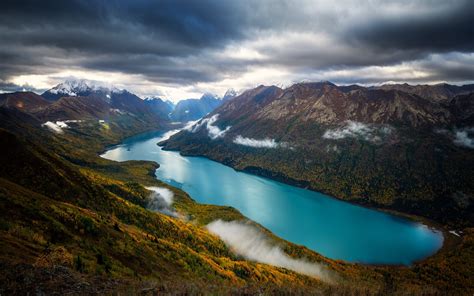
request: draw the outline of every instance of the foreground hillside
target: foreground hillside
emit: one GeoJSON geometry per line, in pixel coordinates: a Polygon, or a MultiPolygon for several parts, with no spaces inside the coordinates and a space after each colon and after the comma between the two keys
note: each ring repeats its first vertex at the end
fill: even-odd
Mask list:
{"type": "MultiPolygon", "coordinates": [[[[269,282],[277,285],[275,278],[287,285],[301,286],[304,282],[311,286],[319,286],[318,281],[267,266],[237,261],[224,244],[202,228],[163,215],[150,212],[143,208],[148,194],[145,188],[134,180],[132,170],[137,169],[147,174],[157,167],[152,164],[125,165],[121,170],[131,175],[125,182],[85,168],[80,169],[30,143],[23,142],[10,133],[1,131],[2,143],[9,143],[8,147],[2,144],[1,194],[2,222],[2,287],[4,293],[47,289],[47,284],[62,286],[60,280],[24,285],[27,278],[21,278],[14,274],[26,266],[17,264],[28,264],[39,277],[45,272],[79,273],[112,279],[129,278],[133,280],[149,278],[158,279],[160,284],[169,285],[172,289],[198,291],[204,284],[204,278],[209,284],[208,290],[212,290],[234,285],[239,286],[246,282],[269,282]],[[236,275],[240,269],[247,274],[245,280],[236,275]],[[16,276],[17,284],[11,282],[11,276],[16,276]],[[65,270],[56,270],[61,265],[65,270]]],[[[116,289],[128,282],[111,282],[109,287],[100,285],[92,289],[116,289]]],[[[114,171],[114,167],[102,167],[102,169],[114,171]]],[[[181,192],[182,199],[190,199],[181,192]]],[[[150,176],[148,183],[155,183],[150,176]]]]}
{"type": "MultiPolygon", "coordinates": [[[[303,247],[281,240],[259,226],[255,225],[292,258],[302,258],[323,268],[328,277],[306,276],[286,269],[253,262],[238,256],[219,239],[205,228],[207,224],[218,219],[243,221],[247,219],[232,208],[197,204],[181,190],[169,186],[155,179],[153,173],[159,164],[148,162],[134,162],[116,163],[99,158],[96,154],[108,145],[115,143],[131,132],[123,128],[119,119],[111,119],[107,128],[95,119],[84,118],[79,122],[71,122],[59,132],[41,124],[35,112],[0,106],[0,209],[3,214],[0,218],[0,267],[0,294],[69,294],[109,293],[116,292],[132,294],[148,293],[193,294],[332,294],[339,295],[388,294],[411,295],[415,294],[470,295],[474,290],[473,282],[474,232],[469,228],[464,229],[461,237],[447,236],[445,247],[435,255],[410,267],[380,267],[351,264],[327,259],[303,247]],[[160,186],[172,191],[175,195],[174,210],[180,214],[175,217],[148,210],[151,193],[147,186],[160,186]]],[[[135,128],[134,132],[146,131],[135,128]]]]}
{"type": "MultiPolygon", "coordinates": [[[[298,289],[324,288],[322,282],[286,270],[240,260],[218,239],[200,226],[145,209],[150,193],[143,185],[167,186],[151,177],[158,165],[153,163],[137,162],[120,165],[98,158],[95,153],[104,146],[88,136],[99,137],[110,144],[115,139],[108,133],[100,132],[100,126],[86,121],[70,127],[62,133],[53,133],[46,128],[39,129],[10,117],[11,126],[6,126],[10,131],[0,130],[0,177],[2,218],[0,232],[2,248],[0,259],[3,271],[0,276],[0,290],[2,294],[25,293],[33,291],[51,293],[101,293],[119,290],[137,293],[144,289],[196,293],[203,290],[217,292],[233,288],[242,289],[246,286],[268,283],[270,290],[284,285],[298,289]],[[99,129],[98,134],[85,134],[89,129],[99,129]],[[20,128],[12,123],[24,125],[20,128]]],[[[172,189],[184,206],[203,213],[200,217],[204,219],[212,207],[199,208],[184,192],[172,189]]],[[[217,216],[244,218],[232,209],[225,209],[209,215],[217,216]]]]}

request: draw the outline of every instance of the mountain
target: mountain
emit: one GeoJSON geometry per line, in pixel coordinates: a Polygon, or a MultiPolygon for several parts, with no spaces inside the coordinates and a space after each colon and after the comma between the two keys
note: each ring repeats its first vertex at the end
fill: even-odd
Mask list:
{"type": "Polygon", "coordinates": [[[124,90],[119,92],[112,92],[110,95],[110,104],[111,108],[132,113],[132,114],[154,118],[152,117],[163,119],[161,120],[166,120],[166,117],[161,117],[157,114],[152,111],[143,100],[134,94],[124,90]]]}
{"type": "Polygon", "coordinates": [[[89,81],[77,79],[69,79],[44,92],[42,95],[46,100],[55,101],[63,97],[84,96],[88,96],[93,94],[100,97],[104,97],[106,99],[110,99],[110,95],[113,93],[119,93],[123,91],[113,87],[111,88],[99,85],[89,81]]]}
{"type": "Polygon", "coordinates": [[[20,110],[28,112],[32,112],[46,107],[51,103],[42,97],[32,92],[16,92],[14,93],[10,93],[0,94],[0,107],[12,108],[16,108],[20,110]]]}
{"type": "Polygon", "coordinates": [[[164,102],[168,105],[171,110],[175,110],[174,109],[176,105],[175,103],[169,100],[165,100],[164,102]]]}
{"type": "Polygon", "coordinates": [[[457,123],[462,126],[474,126],[474,92],[463,95],[459,95],[453,98],[449,103],[449,107],[452,113],[456,118],[457,123]]]}
{"type": "Polygon", "coordinates": [[[85,97],[81,96],[76,96],[72,97],[63,97],[44,108],[32,113],[45,121],[57,121],[74,120],[97,119],[103,119],[108,118],[111,108],[110,104],[98,97],[94,96],[85,97]]]}
{"type": "MultiPolygon", "coordinates": [[[[68,294],[109,294],[119,289],[142,292],[149,284],[144,287],[140,277],[164,286],[152,290],[170,293],[195,294],[197,286],[201,286],[212,294],[225,294],[232,289],[236,291],[246,284],[263,284],[276,292],[281,284],[310,294],[311,286],[321,286],[321,281],[267,265],[257,265],[252,262],[237,259],[218,238],[194,223],[188,223],[145,209],[150,192],[136,180],[157,186],[166,186],[153,178],[152,173],[158,166],[152,163],[135,162],[127,165],[119,165],[101,160],[90,150],[82,156],[81,168],[64,158],[77,149],[88,150],[81,135],[67,136],[62,139],[49,138],[43,146],[0,128],[0,209],[3,214],[0,218],[0,239],[1,243],[0,264],[4,270],[0,276],[0,290],[9,294],[27,294],[31,290],[68,294]],[[61,146],[67,151],[65,156],[58,155],[54,145],[61,146]],[[240,268],[249,274],[241,278],[240,268]],[[293,284],[304,281],[310,285],[293,284]],[[93,162],[89,168],[83,164],[93,162]],[[219,264],[220,260],[224,260],[225,264],[219,264]]],[[[190,211],[205,212],[209,210],[194,203],[184,192],[172,189],[175,198],[186,204],[190,211]]],[[[241,217],[235,210],[223,208],[220,212],[241,217]]],[[[91,139],[90,145],[100,139],[91,139]]]]}
{"type": "Polygon", "coordinates": [[[100,120],[112,120],[119,121],[125,126],[147,129],[165,124],[169,119],[167,110],[169,110],[168,104],[165,103],[159,106],[143,100],[131,92],[113,87],[106,87],[83,80],[66,80],[41,95],[53,103],[35,113],[36,116],[45,120],[77,120],[94,118],[100,120]],[[159,109],[164,107],[164,111],[159,109]]]}
{"type": "Polygon", "coordinates": [[[162,118],[169,118],[169,117],[175,106],[174,105],[171,101],[167,100],[168,101],[164,101],[160,98],[147,98],[144,100],[146,105],[156,114],[162,118]]]}
{"type": "MultiPolygon", "coordinates": [[[[413,294],[428,295],[461,294],[474,289],[470,280],[473,273],[474,229],[456,225],[460,237],[445,232],[446,248],[429,258],[406,267],[376,266],[330,260],[304,247],[283,240],[230,207],[198,204],[179,188],[172,187],[156,179],[154,173],[160,164],[149,161],[114,162],[98,157],[100,150],[144,129],[123,124],[142,120],[139,114],[110,111],[110,103],[95,95],[65,97],[39,108],[16,108],[17,102],[25,102],[30,93],[18,93],[8,106],[0,105],[0,239],[0,293],[7,295],[46,294],[74,295],[93,294],[156,294],[267,295],[282,294],[311,295],[368,295],[413,294]],[[274,245],[272,257],[286,254],[284,261],[302,258],[302,272],[317,263],[324,275],[328,272],[331,282],[322,281],[319,277],[303,275],[285,268],[251,261],[237,255],[217,236],[209,232],[207,225],[214,220],[235,221],[240,225],[253,226],[265,236],[248,233],[249,240],[265,245],[274,245]],[[160,187],[173,193],[173,208],[180,216],[174,217],[149,210],[148,205],[154,196],[148,186],[160,187]],[[71,118],[82,118],[64,128],[63,133],[54,133],[44,127],[45,117],[55,120],[71,118]],[[109,116],[105,125],[96,120],[108,112],[109,116]]],[[[278,141],[262,147],[282,144],[278,149],[262,148],[232,144],[226,133],[232,132],[216,111],[201,121],[201,126],[177,136],[196,136],[192,141],[196,149],[212,148],[213,157],[236,167],[235,162],[240,161],[252,172],[281,172],[280,176],[295,176],[291,171],[298,165],[298,180],[318,174],[321,163],[306,162],[328,152],[315,149],[309,152],[293,143],[286,145],[278,141]],[[208,131],[218,132],[219,136],[211,140],[208,131]],[[218,129],[228,130],[222,134],[218,129]]],[[[347,167],[358,167],[361,162],[378,164],[391,163],[391,158],[376,159],[381,155],[371,143],[361,139],[337,144],[342,153],[336,156],[337,162],[328,164],[327,176],[318,180],[321,184],[330,184],[335,174],[348,178],[346,183],[336,183],[333,188],[352,189],[361,177],[358,171],[348,171],[347,167]],[[343,153],[348,147],[361,148],[360,160],[343,153]]],[[[229,108],[225,105],[264,109],[286,91],[279,88],[262,86],[224,103],[228,120],[251,115],[249,110],[229,108]]],[[[453,160],[448,154],[448,165],[457,166],[461,159],[466,167],[473,165],[461,150],[446,145],[444,152],[454,149],[459,158],[453,160]]],[[[437,207],[450,217],[451,197],[447,196],[437,207]]],[[[459,216],[464,217],[463,208],[470,198],[458,192],[459,216]]],[[[466,101],[464,97],[452,102],[453,110],[462,109],[466,101]]],[[[362,179],[364,184],[371,184],[371,166],[360,168],[368,172],[368,177],[362,179]]],[[[446,176],[458,180],[459,190],[465,190],[462,175],[446,176]]],[[[380,185],[387,189],[384,172],[378,169],[380,185]]],[[[250,126],[248,131],[256,134],[266,131],[258,126],[250,126]]],[[[421,152],[407,162],[412,166],[418,157],[424,157],[421,152]]],[[[318,134],[308,130],[316,147],[318,134]]],[[[413,144],[411,150],[426,144],[421,140],[413,144]]],[[[399,186],[409,186],[400,174],[399,186]]],[[[256,144],[245,139],[239,143],[256,144]]],[[[431,191],[423,193],[429,200],[431,191]]],[[[446,175],[453,169],[447,168],[446,175]]]]}
{"type": "Polygon", "coordinates": [[[99,98],[109,104],[111,109],[116,109],[117,112],[128,112],[132,114],[139,114],[148,117],[157,117],[164,121],[170,120],[184,122],[199,119],[221,105],[225,101],[235,97],[237,93],[232,88],[227,91],[222,99],[215,95],[206,92],[200,99],[189,99],[180,101],[176,106],[171,101],[165,101],[160,98],[149,98],[142,100],[137,96],[130,92],[113,87],[106,87],[89,81],[69,79],[46,91],[41,95],[47,100],[53,102],[60,100],[62,98],[85,97],[92,97],[99,98]]]}
{"type": "MultiPolygon", "coordinates": [[[[0,217],[0,265],[3,271],[0,275],[0,292],[8,294],[27,294],[32,290],[46,294],[108,294],[112,293],[139,294],[151,292],[170,294],[208,294],[225,295],[231,293],[256,295],[263,286],[268,293],[298,291],[298,294],[309,294],[334,288],[321,280],[267,264],[260,264],[237,257],[219,238],[208,231],[205,225],[216,219],[249,221],[233,208],[197,204],[187,194],[156,179],[153,172],[160,166],[154,162],[142,161],[112,162],[99,157],[98,153],[128,132],[120,128],[103,130],[85,120],[70,126],[67,132],[59,134],[49,132],[34,121],[23,120],[31,116],[16,108],[6,108],[2,106],[0,110],[0,210],[4,213],[0,217]],[[157,186],[173,193],[174,207],[183,218],[170,216],[147,209],[152,193],[144,186],[157,186]],[[12,119],[21,126],[10,126],[12,119]]],[[[323,257],[305,248],[271,237],[290,256],[332,265],[327,269],[340,268],[341,264],[323,257]]],[[[346,270],[355,279],[364,272],[347,265],[346,270]]],[[[73,98],[81,101],[95,97],[62,97],[58,102],[73,98]]],[[[354,284],[351,290],[360,290],[363,282],[354,284]]],[[[336,290],[347,291],[342,286],[336,290]]],[[[375,276],[380,271],[372,271],[375,276]]]]}
{"type": "Polygon", "coordinates": [[[173,121],[177,121],[184,122],[195,120],[201,118],[222,104],[224,101],[220,99],[215,95],[209,93],[205,93],[200,99],[188,99],[179,101],[170,115],[170,117],[173,121]]]}
{"type": "MultiPolygon", "coordinates": [[[[137,96],[125,90],[110,92],[106,93],[101,90],[89,92],[78,92],[73,96],[65,96],[61,92],[61,97],[55,100],[47,100],[36,94],[29,92],[19,92],[0,95],[0,124],[14,131],[31,131],[33,127],[38,128],[47,133],[67,134],[73,131],[70,125],[79,126],[85,129],[91,129],[96,135],[106,133],[117,139],[124,136],[130,136],[142,132],[166,128],[169,123],[169,118],[160,116],[142,100],[137,96]]],[[[86,84],[81,83],[78,88],[86,89],[86,84]]],[[[54,89],[64,89],[65,84],[54,89]]],[[[45,137],[38,137],[39,142],[45,137]]]]}
{"type": "Polygon", "coordinates": [[[350,120],[359,122],[375,124],[388,124],[418,126],[449,123],[452,119],[450,112],[444,107],[415,95],[395,90],[383,90],[362,88],[346,92],[330,82],[322,82],[320,83],[304,83],[296,84],[284,90],[274,86],[268,87],[260,86],[227,103],[215,111],[220,117],[219,121],[225,121],[227,125],[232,125],[236,127],[263,124],[267,121],[278,121],[278,125],[273,128],[277,129],[281,125],[293,124],[292,126],[313,124],[336,125],[350,120]],[[235,126],[233,121],[239,121],[239,125],[235,126]]]}
{"type": "Polygon", "coordinates": [[[232,89],[228,89],[222,98],[223,101],[226,101],[231,99],[237,96],[238,94],[236,90],[235,92],[235,90],[231,88],[232,89]]]}
{"type": "Polygon", "coordinates": [[[326,193],[336,197],[361,204],[419,215],[445,223],[464,225],[474,225],[474,177],[472,173],[474,162],[472,125],[473,111],[473,94],[455,96],[450,100],[438,102],[431,97],[426,98],[416,94],[399,90],[357,86],[341,87],[329,82],[310,83],[299,83],[285,89],[274,86],[261,86],[247,91],[220,106],[192,127],[177,134],[160,144],[166,149],[179,150],[182,154],[205,156],[235,168],[326,193]]]}
{"type": "Polygon", "coordinates": [[[388,90],[397,90],[412,94],[415,94],[426,99],[437,102],[446,102],[453,98],[454,96],[464,94],[468,94],[474,91],[474,84],[464,85],[460,86],[444,83],[432,85],[410,85],[406,83],[404,84],[386,84],[375,88],[379,89],[388,90]]]}

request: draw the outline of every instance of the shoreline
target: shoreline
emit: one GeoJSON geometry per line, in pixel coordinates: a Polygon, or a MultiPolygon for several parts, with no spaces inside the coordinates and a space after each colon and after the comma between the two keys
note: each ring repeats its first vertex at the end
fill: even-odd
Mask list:
{"type": "MultiPolygon", "coordinates": [[[[201,157],[221,164],[231,168],[238,172],[242,172],[256,176],[261,177],[284,184],[300,188],[323,194],[333,199],[340,201],[347,202],[353,205],[381,212],[405,219],[411,222],[420,223],[432,230],[439,231],[442,236],[442,245],[436,252],[428,256],[415,261],[409,265],[395,264],[386,264],[351,262],[340,259],[334,259],[324,256],[316,251],[309,249],[319,255],[330,260],[341,261],[347,264],[355,264],[363,266],[398,268],[409,268],[415,265],[423,262],[431,258],[439,255],[451,250],[461,242],[462,237],[457,237],[449,232],[450,230],[444,225],[428,218],[411,214],[405,213],[391,209],[382,208],[378,208],[374,206],[341,199],[324,192],[314,190],[309,187],[298,186],[289,182],[285,182],[266,176],[244,170],[239,170],[229,165],[210,158],[203,155],[190,155],[182,154],[179,150],[165,149],[157,143],[155,144],[165,151],[172,151],[177,152],[184,157],[201,157]]],[[[167,132],[168,130],[153,130],[136,134],[132,136],[126,137],[117,143],[110,144],[104,147],[97,155],[102,158],[101,155],[114,147],[122,144],[127,139],[150,133],[159,132],[167,132]]],[[[247,217],[246,218],[255,223],[259,223],[247,217]]],[[[286,239],[280,238],[281,240],[287,241],[286,239]]],[[[194,202],[202,204],[198,202],[193,199],[194,202]]],[[[290,243],[295,244],[294,242],[288,241],[290,243]]]]}
{"type": "MultiPolygon", "coordinates": [[[[244,169],[240,170],[230,165],[211,158],[204,155],[194,155],[181,153],[181,151],[173,149],[165,149],[157,143],[157,146],[162,147],[163,150],[177,152],[184,157],[201,157],[221,164],[231,168],[238,172],[242,172],[274,181],[319,193],[325,195],[330,198],[364,208],[381,212],[405,219],[411,222],[420,223],[427,227],[431,230],[435,230],[441,233],[443,240],[441,247],[433,254],[415,261],[410,265],[386,264],[371,264],[343,261],[350,264],[358,264],[366,266],[389,267],[409,267],[427,260],[439,254],[444,253],[455,248],[462,240],[462,236],[456,236],[449,232],[452,231],[446,225],[431,219],[413,214],[405,213],[394,209],[380,208],[370,204],[362,204],[352,200],[347,200],[336,197],[326,192],[313,189],[309,186],[306,187],[297,185],[306,181],[299,182],[298,180],[293,180],[296,182],[285,182],[285,180],[281,180],[262,174],[258,174],[258,172],[248,171],[244,169]]],[[[339,259],[330,259],[333,260],[341,260],[339,259]]]]}

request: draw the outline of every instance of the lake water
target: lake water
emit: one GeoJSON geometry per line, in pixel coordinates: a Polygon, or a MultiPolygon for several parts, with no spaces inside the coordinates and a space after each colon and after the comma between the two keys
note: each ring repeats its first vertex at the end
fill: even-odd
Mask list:
{"type": "Polygon", "coordinates": [[[105,152],[102,157],[116,161],[135,160],[151,160],[159,163],[160,167],[156,172],[157,178],[188,193],[191,197],[200,203],[231,206],[239,210],[242,214],[266,227],[278,236],[294,243],[303,245],[329,258],[371,264],[402,264],[407,265],[433,254],[442,246],[443,238],[441,231],[433,230],[424,225],[378,211],[358,206],[332,198],[324,194],[299,188],[264,178],[234,170],[219,163],[200,157],[185,157],[176,152],[164,151],[156,144],[168,134],[156,133],[149,133],[127,139],[120,145],[114,147],[105,152]]]}

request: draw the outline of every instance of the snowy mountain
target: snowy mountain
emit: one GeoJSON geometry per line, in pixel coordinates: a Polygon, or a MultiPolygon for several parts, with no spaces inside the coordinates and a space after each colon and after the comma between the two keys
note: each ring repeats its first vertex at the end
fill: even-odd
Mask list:
{"type": "Polygon", "coordinates": [[[86,80],[74,79],[69,79],[47,91],[42,95],[46,100],[59,103],[50,106],[46,113],[55,115],[58,114],[75,114],[79,117],[92,114],[99,112],[101,114],[107,113],[111,110],[116,113],[133,115],[146,121],[151,122],[168,121],[168,115],[171,111],[169,105],[161,100],[163,107],[156,106],[156,103],[148,103],[136,95],[126,90],[111,86],[107,86],[100,83],[86,80]]]}
{"type": "Polygon", "coordinates": [[[80,79],[69,79],[64,82],[59,84],[51,89],[43,93],[42,96],[46,99],[51,101],[55,101],[62,97],[84,96],[88,96],[92,94],[104,97],[110,99],[110,95],[113,93],[122,93],[125,91],[114,87],[107,87],[99,83],[91,81],[80,79]]]}
{"type": "Polygon", "coordinates": [[[200,118],[204,116],[218,107],[225,101],[221,99],[216,95],[209,93],[204,93],[200,99],[188,99],[179,101],[170,116],[172,120],[176,121],[185,122],[195,120],[200,118]]]}
{"type": "Polygon", "coordinates": [[[228,89],[222,98],[223,102],[224,101],[228,100],[237,96],[238,94],[233,88],[229,88],[231,89],[228,89]]]}
{"type": "Polygon", "coordinates": [[[147,106],[156,114],[160,116],[162,118],[169,118],[169,117],[175,106],[174,105],[171,101],[167,100],[166,101],[158,97],[149,97],[151,98],[146,98],[144,101],[147,106]]]}

